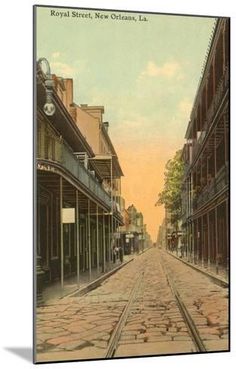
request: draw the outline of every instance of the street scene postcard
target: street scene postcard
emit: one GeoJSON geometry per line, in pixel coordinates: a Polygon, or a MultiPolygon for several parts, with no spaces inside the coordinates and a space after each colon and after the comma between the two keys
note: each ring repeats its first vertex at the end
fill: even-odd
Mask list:
{"type": "Polygon", "coordinates": [[[164,14],[133,11],[34,6],[34,133],[35,203],[34,236],[34,362],[40,363],[218,352],[229,351],[229,274],[230,258],[229,235],[229,132],[230,18],[224,17],[164,14]]]}

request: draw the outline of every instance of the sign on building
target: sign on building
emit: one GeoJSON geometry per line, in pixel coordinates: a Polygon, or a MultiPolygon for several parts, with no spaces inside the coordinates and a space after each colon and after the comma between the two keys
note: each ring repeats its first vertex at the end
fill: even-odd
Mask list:
{"type": "Polygon", "coordinates": [[[62,211],[62,223],[68,224],[71,223],[75,223],[75,208],[63,208],[62,211]]]}

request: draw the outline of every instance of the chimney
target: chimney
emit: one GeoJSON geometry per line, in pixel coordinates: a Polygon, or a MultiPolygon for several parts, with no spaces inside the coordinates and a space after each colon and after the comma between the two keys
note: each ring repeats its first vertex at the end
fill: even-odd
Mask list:
{"type": "Polygon", "coordinates": [[[66,92],[65,95],[65,104],[68,109],[70,106],[73,102],[73,79],[71,78],[65,78],[63,80],[65,87],[66,92]]]}
{"type": "Polygon", "coordinates": [[[103,126],[104,125],[106,131],[108,132],[109,122],[103,122],[103,126]]]}

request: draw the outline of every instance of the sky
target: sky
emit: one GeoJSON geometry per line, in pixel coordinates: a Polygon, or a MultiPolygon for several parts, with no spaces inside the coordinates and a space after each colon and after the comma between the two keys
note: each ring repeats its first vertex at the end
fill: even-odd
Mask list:
{"type": "Polygon", "coordinates": [[[73,8],[69,10],[69,16],[62,16],[69,9],[57,8],[37,8],[37,33],[36,50],[37,58],[46,57],[51,65],[51,72],[63,77],[74,78],[74,101],[78,104],[103,105],[105,109],[104,121],[109,121],[109,133],[119,158],[124,175],[122,179],[122,195],[125,199],[127,207],[132,204],[143,213],[145,222],[153,240],[157,238],[158,228],[164,218],[164,210],[162,206],[155,207],[159,192],[163,189],[165,164],[184,145],[184,137],[192,108],[215,22],[215,18],[152,14],[143,14],[148,21],[139,21],[139,13],[95,11],[75,9],[77,13],[85,15],[91,12],[90,17],[72,17],[73,8]],[[136,20],[126,20],[112,19],[114,13],[123,16],[134,16],[136,20]],[[108,16],[107,19],[96,18],[95,13],[108,16]]]}

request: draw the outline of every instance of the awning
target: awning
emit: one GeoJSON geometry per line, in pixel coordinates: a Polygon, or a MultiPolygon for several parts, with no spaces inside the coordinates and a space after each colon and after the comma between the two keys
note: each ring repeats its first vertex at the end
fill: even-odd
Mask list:
{"type": "Polygon", "coordinates": [[[123,176],[123,173],[120,166],[117,156],[107,154],[109,155],[97,155],[94,157],[89,159],[91,163],[99,174],[99,176],[103,179],[119,178],[119,177],[123,176]]]}

